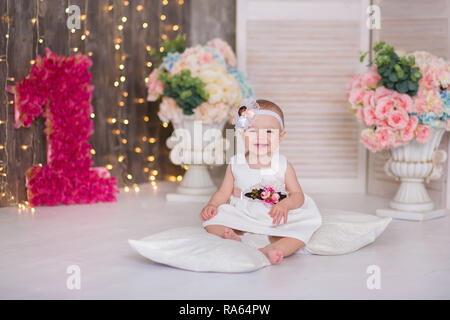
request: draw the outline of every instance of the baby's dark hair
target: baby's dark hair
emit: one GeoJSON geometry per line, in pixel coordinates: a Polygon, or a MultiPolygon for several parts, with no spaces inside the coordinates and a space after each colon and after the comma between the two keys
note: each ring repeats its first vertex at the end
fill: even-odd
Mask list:
{"type": "Polygon", "coordinates": [[[282,120],[283,124],[283,126],[285,125],[284,120],[284,114],[281,108],[276,104],[270,101],[262,99],[258,100],[257,101],[257,102],[262,110],[270,110],[278,114],[282,120]]]}

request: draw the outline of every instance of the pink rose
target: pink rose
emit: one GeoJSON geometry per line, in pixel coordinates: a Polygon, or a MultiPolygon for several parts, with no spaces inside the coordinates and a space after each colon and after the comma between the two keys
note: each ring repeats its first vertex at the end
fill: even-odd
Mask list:
{"type": "Polygon", "coordinates": [[[377,86],[378,82],[381,78],[377,71],[371,70],[362,75],[361,77],[361,81],[362,85],[370,89],[375,89],[377,86]]]}
{"type": "Polygon", "coordinates": [[[365,90],[361,88],[355,88],[357,89],[353,89],[350,93],[349,101],[352,105],[356,105],[361,104],[365,93],[365,90]]]}
{"type": "Polygon", "coordinates": [[[386,96],[376,101],[375,115],[380,119],[386,119],[389,113],[393,108],[394,107],[394,103],[393,99],[389,96],[386,96]]]}
{"type": "Polygon", "coordinates": [[[366,109],[367,108],[375,107],[375,98],[374,100],[375,92],[371,90],[370,91],[366,91],[363,98],[363,105],[366,109]]]}
{"type": "Polygon", "coordinates": [[[412,98],[407,94],[401,94],[396,92],[393,94],[393,98],[397,107],[402,109],[407,112],[412,112],[413,102],[412,98]]]}
{"type": "Polygon", "coordinates": [[[375,133],[373,129],[366,129],[361,132],[361,133],[360,137],[361,141],[365,146],[368,149],[372,152],[376,152],[380,150],[381,150],[381,148],[375,136],[375,133]]]}
{"type": "Polygon", "coordinates": [[[409,119],[407,126],[400,132],[401,136],[404,141],[409,141],[413,139],[414,137],[414,132],[417,126],[419,120],[418,119],[416,116],[411,116],[409,119]]]}
{"type": "Polygon", "coordinates": [[[364,114],[364,112],[365,108],[361,107],[360,107],[356,109],[356,116],[358,120],[362,123],[365,123],[364,114]]]}
{"type": "Polygon", "coordinates": [[[280,197],[281,196],[277,193],[273,193],[271,198],[272,202],[277,203],[280,197]]]}
{"type": "Polygon", "coordinates": [[[387,87],[381,86],[375,90],[375,101],[379,100],[387,96],[393,95],[392,94],[393,92],[394,91],[386,88],[387,87]]]}
{"type": "Polygon", "coordinates": [[[432,135],[431,131],[429,127],[425,125],[419,124],[418,126],[417,124],[416,135],[416,140],[420,143],[424,143],[428,141],[431,137],[432,135]]]}
{"type": "Polygon", "coordinates": [[[155,101],[163,94],[164,90],[164,83],[159,80],[158,77],[159,69],[155,68],[151,73],[148,78],[147,86],[148,88],[148,95],[147,100],[150,101],[155,101]]]}
{"type": "Polygon", "coordinates": [[[381,128],[377,128],[375,132],[379,145],[382,148],[390,148],[393,141],[394,135],[391,129],[387,127],[383,127],[381,128]]]}
{"type": "Polygon", "coordinates": [[[375,125],[377,122],[377,118],[375,114],[375,109],[371,108],[364,108],[364,122],[369,126],[375,125]]]}
{"type": "Polygon", "coordinates": [[[388,113],[387,120],[388,118],[388,123],[392,128],[397,129],[402,129],[406,127],[408,123],[409,119],[408,113],[405,110],[401,109],[393,109],[388,113]]]}
{"type": "Polygon", "coordinates": [[[268,191],[263,191],[261,194],[261,198],[264,199],[268,199],[270,195],[270,192],[268,191]]]}

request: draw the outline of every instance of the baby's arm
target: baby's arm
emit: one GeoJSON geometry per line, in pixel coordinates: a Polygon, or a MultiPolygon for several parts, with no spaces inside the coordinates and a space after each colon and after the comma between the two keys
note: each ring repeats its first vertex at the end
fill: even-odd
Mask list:
{"type": "Polygon", "coordinates": [[[289,193],[289,196],[285,198],[273,207],[269,213],[271,217],[273,217],[273,224],[279,224],[284,217],[284,223],[287,223],[288,211],[290,210],[298,208],[302,206],[304,202],[304,194],[301,187],[299,183],[294,169],[290,162],[287,162],[287,166],[285,176],[285,185],[286,189],[289,193]]]}
{"type": "Polygon", "coordinates": [[[222,204],[226,203],[229,199],[232,193],[234,185],[234,178],[231,170],[231,166],[232,165],[228,164],[224,178],[222,183],[218,191],[214,193],[207,205],[203,208],[200,214],[202,220],[208,220],[214,216],[217,212],[217,207],[222,204]]]}

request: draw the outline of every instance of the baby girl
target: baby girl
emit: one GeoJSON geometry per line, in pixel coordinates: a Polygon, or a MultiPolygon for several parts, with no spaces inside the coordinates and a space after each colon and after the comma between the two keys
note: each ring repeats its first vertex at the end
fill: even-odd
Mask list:
{"type": "Polygon", "coordinates": [[[303,193],[292,164],[288,162],[285,156],[279,153],[279,144],[285,135],[283,111],[276,104],[266,100],[245,99],[241,104],[235,122],[238,150],[237,154],[232,157],[227,167],[224,179],[219,189],[211,198],[208,204],[202,209],[200,216],[203,221],[203,225],[208,232],[226,239],[241,241],[240,235],[246,232],[269,235],[270,244],[260,249],[273,265],[282,262],[283,257],[287,257],[306,245],[314,232],[320,227],[322,220],[320,213],[313,199],[303,193]],[[242,150],[239,152],[239,142],[242,150]]]}

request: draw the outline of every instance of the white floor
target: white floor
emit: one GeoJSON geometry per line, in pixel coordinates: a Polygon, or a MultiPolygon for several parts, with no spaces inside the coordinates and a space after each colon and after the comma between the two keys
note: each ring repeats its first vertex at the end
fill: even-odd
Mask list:
{"type": "MultiPolygon", "coordinates": [[[[198,214],[203,204],[165,203],[165,193],[174,188],[175,183],[160,183],[157,193],[145,184],[139,193],[121,193],[117,203],[36,208],[36,213],[20,212],[14,208],[0,208],[0,299],[241,299],[401,299],[450,299],[450,217],[424,222],[394,221],[375,243],[349,255],[339,256],[312,256],[298,255],[287,258],[281,265],[267,267],[256,272],[239,274],[197,273],[176,269],[153,263],[138,255],[128,246],[127,238],[138,239],[156,232],[174,227],[200,225],[198,214]],[[368,290],[366,283],[369,274],[365,272],[370,264],[381,267],[381,290],[368,290]],[[81,290],[68,290],[66,283],[69,276],[66,272],[69,265],[78,265],[81,270],[81,290]]],[[[384,207],[388,200],[362,195],[311,195],[321,209],[331,207],[359,211],[373,214],[376,208],[384,207]]]]}

